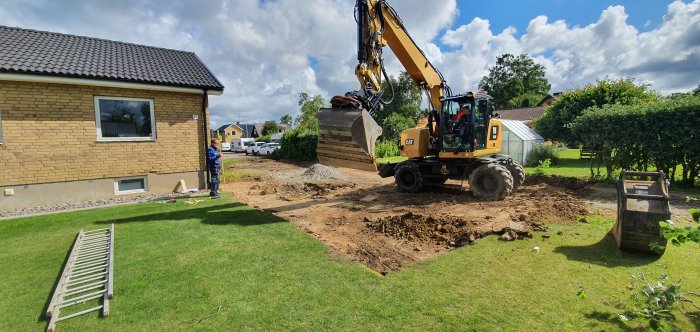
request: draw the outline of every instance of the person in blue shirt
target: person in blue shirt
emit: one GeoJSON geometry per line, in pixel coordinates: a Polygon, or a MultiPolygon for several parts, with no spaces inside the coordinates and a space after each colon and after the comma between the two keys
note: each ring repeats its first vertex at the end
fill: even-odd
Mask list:
{"type": "Polygon", "coordinates": [[[219,193],[220,172],[222,164],[222,155],[219,151],[219,147],[220,143],[218,139],[211,139],[211,146],[207,150],[207,163],[211,176],[210,195],[212,199],[216,199],[220,198],[219,193]]]}

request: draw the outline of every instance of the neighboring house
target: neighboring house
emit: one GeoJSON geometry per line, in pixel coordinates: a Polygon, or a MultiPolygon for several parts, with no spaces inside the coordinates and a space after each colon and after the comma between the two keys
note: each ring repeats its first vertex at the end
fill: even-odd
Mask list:
{"type": "Polygon", "coordinates": [[[208,95],[221,95],[224,87],[194,53],[72,35],[0,26],[0,138],[0,210],[91,200],[109,199],[125,194],[144,193],[159,194],[172,192],[182,179],[189,188],[205,188],[208,174],[205,159],[209,131],[208,95]]]}
{"type": "Polygon", "coordinates": [[[562,93],[563,92],[556,92],[551,95],[547,95],[535,106],[540,107],[546,107],[552,105],[559,97],[562,93]]]}
{"type": "Polygon", "coordinates": [[[257,135],[257,132],[254,125],[252,124],[241,124],[237,122],[236,125],[240,128],[242,129],[243,134],[242,138],[256,138],[260,136],[261,135],[257,135]],[[253,135],[256,134],[255,136],[253,135]]]}
{"type": "Polygon", "coordinates": [[[218,136],[221,141],[224,142],[232,143],[234,139],[242,138],[244,134],[243,129],[236,124],[225,124],[217,129],[218,136]]]}
{"type": "Polygon", "coordinates": [[[543,116],[544,112],[544,107],[534,107],[530,108],[523,108],[504,110],[499,110],[494,113],[499,115],[501,119],[514,120],[521,121],[526,124],[530,125],[536,120],[543,116]]]}
{"type": "Polygon", "coordinates": [[[503,119],[521,121],[530,127],[534,126],[534,122],[544,115],[545,108],[553,104],[562,93],[558,92],[551,95],[547,95],[534,107],[500,110],[495,112],[503,119]]]}

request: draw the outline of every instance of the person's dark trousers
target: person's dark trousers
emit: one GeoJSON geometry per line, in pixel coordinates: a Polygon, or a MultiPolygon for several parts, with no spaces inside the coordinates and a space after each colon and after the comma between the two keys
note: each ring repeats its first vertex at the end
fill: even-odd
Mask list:
{"type": "Polygon", "coordinates": [[[219,195],[220,172],[220,168],[216,167],[210,167],[209,169],[211,177],[211,182],[210,189],[211,187],[210,196],[214,197],[218,197],[219,195]]]}

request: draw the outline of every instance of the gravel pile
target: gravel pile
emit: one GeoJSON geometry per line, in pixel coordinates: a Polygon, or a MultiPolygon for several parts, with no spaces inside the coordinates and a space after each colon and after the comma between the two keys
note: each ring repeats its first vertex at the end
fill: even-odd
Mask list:
{"type": "Polygon", "coordinates": [[[305,181],[319,180],[324,179],[334,179],[340,177],[340,173],[335,169],[331,167],[320,164],[314,164],[307,169],[302,175],[302,179],[305,181]]]}
{"type": "Polygon", "coordinates": [[[113,205],[117,205],[131,203],[140,203],[158,200],[179,198],[196,196],[210,192],[207,190],[202,190],[195,192],[190,192],[181,194],[177,193],[157,195],[150,194],[146,195],[131,197],[122,197],[110,199],[91,201],[65,203],[47,206],[39,206],[28,208],[17,209],[6,211],[0,211],[0,218],[6,218],[23,216],[28,215],[42,214],[81,209],[93,208],[113,205]]]}

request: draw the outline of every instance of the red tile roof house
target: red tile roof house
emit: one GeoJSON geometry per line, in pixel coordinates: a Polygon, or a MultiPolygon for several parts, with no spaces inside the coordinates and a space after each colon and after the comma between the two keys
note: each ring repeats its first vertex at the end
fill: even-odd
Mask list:
{"type": "Polygon", "coordinates": [[[205,188],[208,176],[205,160],[209,129],[208,95],[222,95],[224,87],[194,53],[78,36],[0,26],[0,211],[44,205],[107,199],[129,195],[171,193],[182,179],[189,188],[205,188]]]}

